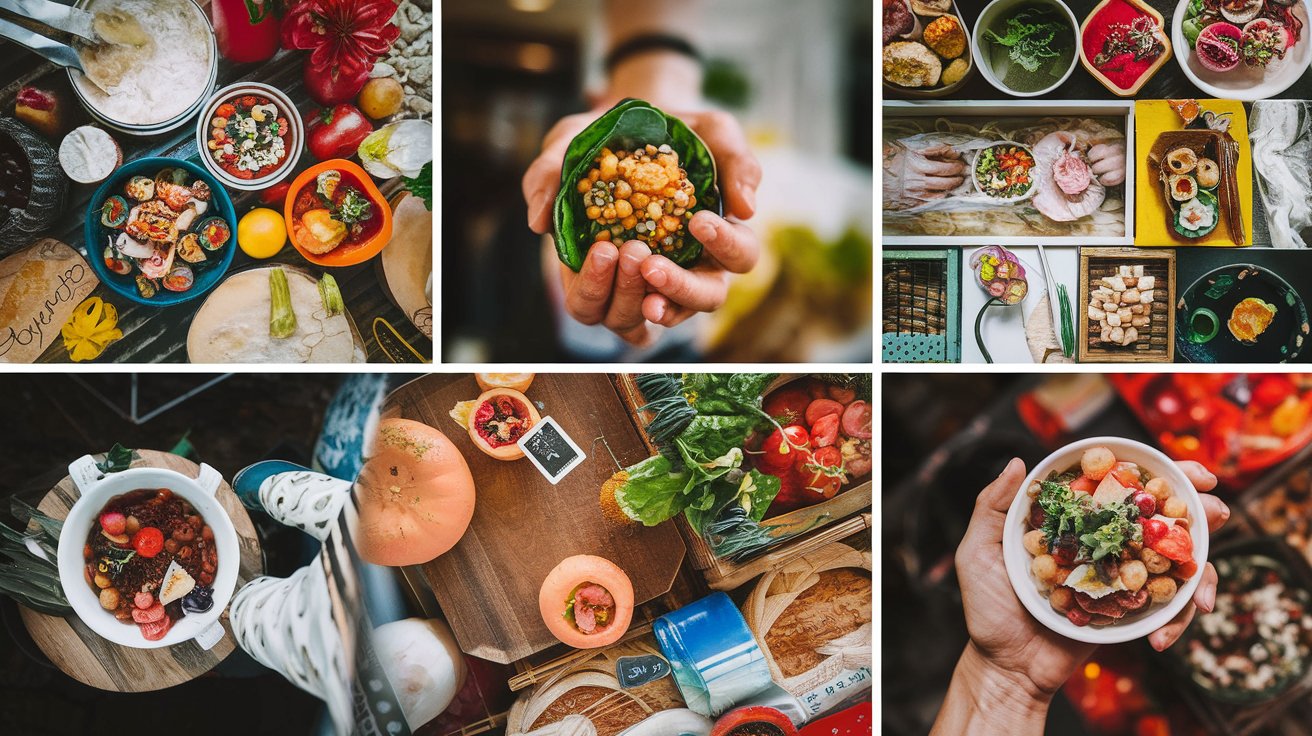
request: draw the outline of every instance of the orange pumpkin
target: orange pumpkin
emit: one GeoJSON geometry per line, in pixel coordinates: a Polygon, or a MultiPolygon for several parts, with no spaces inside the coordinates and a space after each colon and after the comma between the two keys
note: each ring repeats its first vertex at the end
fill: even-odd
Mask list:
{"type": "Polygon", "coordinates": [[[355,484],[356,499],[359,507],[359,525],[354,538],[357,551],[364,560],[378,565],[397,566],[425,563],[450,550],[464,534],[472,518],[475,504],[475,487],[469,468],[460,452],[442,432],[419,422],[390,417],[379,423],[372,456],[367,459],[355,484]]]}

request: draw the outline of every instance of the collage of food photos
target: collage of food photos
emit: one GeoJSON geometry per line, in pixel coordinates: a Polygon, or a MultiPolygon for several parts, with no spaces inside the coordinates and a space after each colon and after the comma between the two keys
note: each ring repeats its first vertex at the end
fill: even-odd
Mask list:
{"type": "MultiPolygon", "coordinates": [[[[78,736],[106,731],[184,731],[195,736],[870,736],[875,734],[875,244],[876,9],[858,0],[0,0],[0,445],[0,736],[78,736]]],[[[1094,118],[1117,132],[1120,114],[1108,109],[1094,118]]]]}
{"type": "Polygon", "coordinates": [[[1294,0],[1109,0],[1102,2],[1034,0],[966,4],[945,0],[883,2],[882,359],[886,362],[1017,363],[1279,363],[1312,360],[1304,351],[1310,328],[1304,294],[1312,295],[1303,249],[1309,247],[1309,166],[1312,161],[1312,126],[1307,99],[1312,93],[1308,4],[1294,0]]]}

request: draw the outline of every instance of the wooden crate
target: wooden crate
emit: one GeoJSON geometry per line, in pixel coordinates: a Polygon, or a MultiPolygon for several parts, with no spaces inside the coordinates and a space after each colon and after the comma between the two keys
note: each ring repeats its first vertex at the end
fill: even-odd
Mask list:
{"type": "Polygon", "coordinates": [[[1083,362],[1153,363],[1174,361],[1175,345],[1175,316],[1174,301],[1177,295],[1175,279],[1175,251],[1171,249],[1102,248],[1082,247],[1079,252],[1079,301],[1072,305],[1077,325],[1077,361],[1083,362]],[[1129,346],[1107,346],[1097,341],[1097,324],[1088,317],[1089,297],[1101,278],[1114,275],[1120,265],[1143,265],[1145,275],[1155,276],[1156,282],[1151,324],[1145,337],[1141,330],[1139,341],[1129,346]]]}
{"type": "Polygon", "coordinates": [[[960,302],[961,298],[960,257],[956,249],[935,250],[884,250],[883,255],[883,273],[882,358],[884,362],[960,362],[961,338],[960,302]]]}
{"type": "MultiPolygon", "coordinates": [[[[854,485],[828,501],[764,520],[763,524],[810,530],[751,559],[737,563],[717,557],[704,539],[681,514],[673,519],[685,541],[689,559],[695,568],[702,572],[709,587],[716,590],[732,590],[766,571],[778,568],[807,553],[870,528],[873,482],[869,478],[854,485]]],[[[624,402],[629,406],[643,438],[653,454],[659,450],[645,433],[645,423],[652,417],[638,409],[645,403],[631,373],[616,376],[616,385],[624,402]]],[[[805,374],[782,374],[765,389],[768,393],[794,380],[805,377],[805,374]]]]}

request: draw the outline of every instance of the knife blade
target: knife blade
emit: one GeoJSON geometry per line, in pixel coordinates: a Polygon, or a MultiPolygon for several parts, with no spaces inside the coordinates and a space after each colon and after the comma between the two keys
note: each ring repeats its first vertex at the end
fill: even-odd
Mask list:
{"type": "Polygon", "coordinates": [[[36,21],[51,28],[70,33],[91,43],[98,43],[99,40],[93,28],[93,15],[85,10],[45,0],[0,0],[0,9],[15,13],[36,21]]]}
{"type": "Polygon", "coordinates": [[[78,54],[69,46],[34,32],[29,29],[6,20],[0,18],[0,37],[8,38],[28,48],[47,59],[62,67],[72,68],[85,73],[78,54]]]}

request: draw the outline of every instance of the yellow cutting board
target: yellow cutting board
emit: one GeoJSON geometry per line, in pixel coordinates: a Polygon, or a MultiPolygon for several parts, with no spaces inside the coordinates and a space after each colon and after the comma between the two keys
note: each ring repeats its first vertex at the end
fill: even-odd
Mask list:
{"type": "MultiPolygon", "coordinates": [[[[1135,102],[1135,164],[1137,168],[1135,191],[1135,245],[1143,247],[1154,246],[1177,247],[1187,244],[1174,236],[1167,219],[1169,207],[1165,201],[1163,188],[1158,177],[1158,170],[1149,162],[1149,153],[1161,132],[1184,130],[1184,122],[1169,106],[1167,100],[1141,100],[1135,102]]],[[[1245,230],[1244,246],[1252,245],[1252,207],[1254,186],[1247,118],[1242,102],[1233,100],[1200,99],[1201,108],[1218,114],[1231,113],[1230,135],[1239,143],[1239,162],[1237,176],[1241,212],[1245,230]]],[[[1220,225],[1208,236],[1188,244],[1202,246],[1237,247],[1233,241],[1226,220],[1222,216],[1220,225]]]]}

